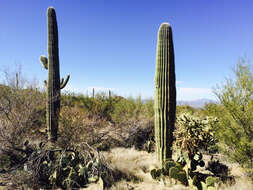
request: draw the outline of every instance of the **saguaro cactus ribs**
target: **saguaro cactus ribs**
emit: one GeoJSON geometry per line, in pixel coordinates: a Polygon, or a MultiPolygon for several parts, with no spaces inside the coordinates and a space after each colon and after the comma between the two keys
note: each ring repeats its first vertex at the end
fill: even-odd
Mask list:
{"type": "Polygon", "coordinates": [[[172,151],[173,135],[175,119],[176,105],[176,94],[175,75],[174,52],[172,37],[172,31],[171,26],[167,23],[163,23],[160,27],[158,32],[157,53],[156,61],[155,82],[155,97],[154,101],[155,123],[155,129],[156,149],[160,168],[167,159],[172,157],[172,151]]]}
{"type": "Polygon", "coordinates": [[[58,37],[58,30],[55,10],[51,7],[49,7],[47,11],[47,15],[48,35],[48,58],[44,56],[41,56],[40,59],[41,63],[43,64],[44,68],[48,70],[48,81],[44,81],[47,88],[47,121],[48,135],[48,139],[53,142],[57,141],[58,124],[60,108],[60,95],[61,97],[60,90],[65,87],[70,77],[69,74],[65,80],[62,78],[61,82],[60,80],[59,65],[59,60],[58,37]]]}

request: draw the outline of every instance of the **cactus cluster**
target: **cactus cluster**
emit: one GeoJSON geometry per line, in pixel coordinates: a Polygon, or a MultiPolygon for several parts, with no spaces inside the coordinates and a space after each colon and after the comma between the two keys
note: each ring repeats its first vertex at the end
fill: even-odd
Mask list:
{"type": "Polygon", "coordinates": [[[155,82],[155,97],[154,102],[155,124],[155,131],[156,149],[160,168],[167,159],[172,157],[172,152],[173,134],[175,121],[176,105],[176,95],[175,74],[174,53],[172,37],[172,31],[171,26],[167,23],[163,23],[160,27],[158,33],[157,52],[156,59],[155,82]]]}
{"type": "Polygon", "coordinates": [[[200,181],[197,176],[197,175],[192,178],[188,180],[190,184],[195,186],[197,189],[198,190],[217,190],[217,188],[215,186],[216,179],[214,177],[210,176],[209,176],[204,180],[206,181],[200,181]]]}
{"type": "Polygon", "coordinates": [[[163,167],[159,169],[152,169],[151,172],[150,172],[153,179],[159,179],[162,175],[165,176],[170,176],[168,177],[173,178],[178,181],[187,186],[188,186],[188,181],[186,173],[183,169],[182,165],[180,163],[176,162],[175,162],[171,159],[169,159],[165,161],[163,167]]]}
{"type": "MultiPolygon", "coordinates": [[[[80,145],[69,149],[51,148],[48,149],[47,144],[43,143],[40,143],[39,146],[29,145],[30,155],[28,160],[26,160],[25,165],[26,170],[33,175],[32,181],[34,184],[38,184],[42,186],[46,187],[46,189],[54,189],[57,187],[64,189],[74,189],[83,187],[87,187],[88,184],[95,183],[102,189],[112,183],[114,180],[111,169],[108,166],[99,152],[98,152],[86,144],[80,145]]],[[[25,142],[25,146],[28,147],[29,142],[25,142]]]]}
{"type": "Polygon", "coordinates": [[[83,187],[87,184],[93,183],[97,183],[103,187],[100,188],[103,188],[104,184],[103,185],[103,180],[99,174],[98,172],[93,172],[98,170],[101,164],[99,160],[97,159],[91,160],[86,163],[84,163],[80,155],[76,153],[72,152],[65,152],[60,154],[56,157],[56,161],[54,164],[58,167],[54,167],[54,171],[52,173],[49,178],[50,184],[55,184],[56,186],[60,186],[66,189],[70,189],[72,187],[83,187]]]}
{"type": "Polygon", "coordinates": [[[175,167],[171,167],[169,170],[169,177],[173,178],[181,182],[183,185],[188,186],[188,181],[186,173],[182,168],[175,167]]]}
{"type": "Polygon", "coordinates": [[[190,170],[179,162],[176,162],[171,159],[165,161],[163,167],[158,169],[152,169],[150,173],[153,179],[159,180],[162,176],[167,176],[174,179],[182,184],[186,186],[190,186],[192,189],[203,190],[215,190],[215,178],[211,176],[207,176],[203,178],[200,177],[201,175],[190,170]]]}
{"type": "Polygon", "coordinates": [[[177,119],[177,126],[175,131],[174,134],[176,140],[175,143],[176,147],[182,152],[187,152],[191,161],[196,155],[196,157],[200,154],[200,150],[204,150],[207,151],[210,147],[215,145],[216,141],[213,131],[214,127],[217,122],[217,119],[212,117],[207,117],[202,119],[198,117],[195,117],[189,114],[181,114],[177,119]]]}
{"type": "Polygon", "coordinates": [[[48,80],[44,82],[47,89],[47,123],[48,135],[48,139],[53,142],[57,141],[58,123],[59,119],[60,105],[60,95],[61,97],[60,90],[65,87],[68,81],[70,76],[68,75],[66,79],[62,78],[60,81],[59,63],[59,59],[58,36],[58,30],[55,10],[51,7],[49,7],[47,11],[48,38],[48,59],[45,55],[40,57],[40,61],[46,70],[48,70],[48,80]]]}

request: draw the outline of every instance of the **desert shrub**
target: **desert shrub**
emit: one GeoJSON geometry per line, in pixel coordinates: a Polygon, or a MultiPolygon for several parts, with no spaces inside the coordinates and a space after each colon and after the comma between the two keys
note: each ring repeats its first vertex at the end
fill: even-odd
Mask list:
{"type": "Polygon", "coordinates": [[[154,116],[154,101],[151,97],[150,99],[147,99],[144,103],[144,111],[143,109],[145,117],[149,120],[152,120],[154,116]]]}
{"type": "Polygon", "coordinates": [[[72,92],[64,92],[62,93],[61,94],[61,106],[74,107],[78,105],[79,105],[79,99],[81,99],[77,97],[80,96],[72,92]]]}
{"type": "Polygon", "coordinates": [[[70,107],[65,106],[61,107],[61,108],[59,124],[59,138],[58,142],[61,146],[62,147],[66,147],[67,145],[80,143],[81,142],[85,140],[87,134],[88,134],[88,130],[90,130],[87,126],[88,126],[87,114],[83,111],[75,107],[70,107]]]}
{"type": "MultiPolygon", "coordinates": [[[[117,123],[125,122],[126,121],[133,117],[138,117],[138,116],[134,114],[136,107],[136,106],[135,102],[133,98],[127,98],[129,99],[122,98],[114,105],[114,109],[111,115],[113,121],[117,123]]],[[[138,114],[138,111],[137,112],[138,114]]]]}
{"type": "Polygon", "coordinates": [[[225,84],[216,88],[215,93],[219,100],[223,108],[221,113],[220,113],[218,126],[216,132],[220,142],[220,147],[223,152],[232,160],[239,163],[242,167],[246,168],[251,169],[253,168],[253,75],[251,67],[242,60],[241,59],[237,66],[234,70],[235,78],[226,80],[225,84]]]}
{"type": "MultiPolygon", "coordinates": [[[[74,145],[82,142],[86,142],[90,145],[99,150],[107,150],[114,147],[134,147],[138,149],[144,149],[148,151],[152,151],[154,145],[153,122],[153,118],[147,119],[144,117],[137,119],[133,116],[132,118],[124,119],[118,123],[109,121],[106,119],[94,117],[91,117],[89,113],[83,109],[76,106],[72,107],[66,106],[62,106],[60,114],[59,136],[58,145],[61,147],[65,147],[70,144],[74,145]]],[[[148,110],[145,114],[143,110],[139,115],[147,115],[149,114],[148,110]]],[[[140,107],[146,107],[141,105],[140,107]]]]}
{"type": "Polygon", "coordinates": [[[96,131],[95,136],[100,136],[98,135],[102,134],[99,139],[98,143],[94,144],[97,149],[100,150],[108,150],[112,148],[119,147],[123,147],[127,148],[134,147],[139,150],[145,150],[149,152],[154,151],[154,134],[153,130],[154,126],[154,123],[149,121],[150,120],[142,120],[140,121],[130,120],[126,122],[125,122],[120,125],[111,124],[111,123],[106,127],[96,131]]]}
{"type": "Polygon", "coordinates": [[[63,106],[76,107],[82,109],[82,110],[87,112],[89,117],[100,119],[105,119],[109,121],[111,121],[111,114],[113,110],[113,106],[114,104],[117,100],[117,98],[113,97],[108,97],[105,93],[101,92],[96,94],[95,97],[90,97],[87,95],[68,93],[63,94],[62,99],[62,104],[63,106]]]}
{"type": "Polygon", "coordinates": [[[152,118],[154,114],[153,107],[153,100],[151,99],[149,99],[144,102],[141,98],[140,96],[135,99],[131,97],[127,98],[122,98],[114,104],[114,108],[112,113],[111,116],[113,121],[118,124],[121,123],[123,123],[129,120],[135,120],[150,119],[152,118]]]}
{"type": "Polygon", "coordinates": [[[113,175],[113,171],[107,163],[101,154],[87,144],[83,143],[71,147],[61,148],[45,143],[41,142],[39,146],[34,145],[30,145],[31,149],[31,153],[24,162],[18,164],[21,166],[13,172],[9,172],[9,179],[10,177],[15,185],[16,181],[22,182],[29,187],[35,189],[43,188],[48,189],[53,189],[57,188],[68,189],[87,187],[88,184],[94,183],[98,183],[101,187],[101,188],[110,186],[114,180],[113,175]],[[22,176],[19,175],[23,172],[22,176]]]}
{"type": "Polygon", "coordinates": [[[103,92],[99,92],[94,97],[90,97],[87,95],[78,94],[70,93],[63,93],[61,102],[62,106],[73,107],[79,108],[87,113],[90,118],[104,119],[111,122],[118,124],[132,119],[139,120],[144,118],[149,120],[153,118],[154,113],[153,106],[153,99],[148,99],[143,101],[140,96],[135,99],[131,97],[127,98],[124,98],[120,96],[113,95],[109,97],[103,92]]]}
{"type": "Polygon", "coordinates": [[[11,167],[15,165],[21,161],[26,153],[23,149],[23,144],[27,139],[32,140],[41,139],[46,138],[39,131],[41,127],[45,124],[45,113],[44,109],[45,101],[45,94],[41,92],[27,82],[24,86],[17,82],[19,84],[18,86],[12,85],[12,83],[9,76],[7,77],[8,81],[0,86],[0,154],[1,154],[0,158],[1,162],[8,162],[5,158],[9,158],[9,166],[11,167]]]}
{"type": "MultiPolygon", "coordinates": [[[[205,115],[207,115],[215,117],[220,118],[222,117],[225,111],[224,107],[221,104],[217,103],[208,103],[207,105],[206,103],[202,110],[202,114],[205,115]]],[[[214,126],[215,127],[218,125],[214,126]]]]}
{"type": "Polygon", "coordinates": [[[140,121],[129,121],[128,125],[125,123],[122,130],[125,135],[121,144],[122,147],[130,148],[131,147],[135,147],[135,149],[140,150],[145,150],[149,152],[154,151],[154,122],[152,121],[146,120],[142,120],[140,121]]]}
{"type": "Polygon", "coordinates": [[[184,113],[188,113],[193,115],[197,110],[194,108],[188,105],[177,105],[176,110],[176,115],[179,116],[184,113]]]}
{"type": "Polygon", "coordinates": [[[86,110],[87,110],[91,117],[96,117],[100,119],[112,120],[111,119],[110,114],[111,114],[113,107],[113,102],[114,102],[113,98],[109,98],[106,94],[101,92],[96,94],[95,97],[89,97],[87,96],[80,99],[80,106],[86,110]]]}
{"type": "Polygon", "coordinates": [[[153,99],[148,99],[143,101],[140,96],[135,99],[131,98],[131,97],[126,99],[122,98],[114,104],[114,109],[112,113],[112,120],[115,124],[115,128],[120,131],[116,136],[121,140],[117,144],[122,147],[134,147],[139,150],[154,151],[154,124],[153,117],[154,119],[153,99]]]}
{"type": "Polygon", "coordinates": [[[83,142],[87,142],[90,145],[95,147],[100,146],[101,143],[103,143],[103,139],[108,133],[109,132],[104,130],[109,124],[109,122],[105,120],[101,119],[94,118],[90,118],[87,112],[80,109],[76,107],[69,107],[65,106],[61,108],[60,117],[59,132],[59,136],[58,145],[62,147],[66,147],[72,145],[78,144],[83,142]]]}

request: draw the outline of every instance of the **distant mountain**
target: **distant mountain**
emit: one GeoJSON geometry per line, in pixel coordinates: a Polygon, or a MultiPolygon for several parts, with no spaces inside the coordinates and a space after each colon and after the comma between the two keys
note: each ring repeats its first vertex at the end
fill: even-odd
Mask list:
{"type": "Polygon", "coordinates": [[[177,101],[177,105],[188,105],[195,108],[201,108],[205,106],[205,104],[210,103],[217,103],[213,100],[209,99],[196,99],[198,100],[186,101],[181,100],[183,101],[177,101]]]}

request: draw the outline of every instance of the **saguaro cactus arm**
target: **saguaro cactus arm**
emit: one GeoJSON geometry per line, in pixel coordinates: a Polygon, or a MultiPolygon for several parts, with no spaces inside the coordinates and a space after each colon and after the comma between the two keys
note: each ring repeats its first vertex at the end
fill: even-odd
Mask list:
{"type": "Polygon", "coordinates": [[[47,80],[44,80],[44,84],[47,89],[47,80]]]}
{"type": "Polygon", "coordinates": [[[61,79],[60,85],[60,89],[63,89],[65,87],[69,80],[70,76],[71,75],[67,75],[67,77],[64,81],[64,78],[61,79]]]}
{"type": "Polygon", "coordinates": [[[56,13],[53,7],[49,7],[47,11],[47,15],[48,37],[48,59],[45,55],[40,57],[40,61],[42,64],[44,68],[48,70],[48,80],[44,81],[45,85],[47,88],[47,123],[48,135],[48,139],[53,142],[57,141],[58,125],[60,109],[60,96],[61,98],[60,89],[61,89],[65,87],[69,79],[69,74],[66,79],[67,80],[62,79],[61,81],[60,79],[59,64],[59,58],[58,35],[58,29],[57,24],[56,13]]]}
{"type": "Polygon", "coordinates": [[[42,55],[41,57],[40,55],[40,61],[43,66],[47,71],[48,69],[48,60],[46,56],[42,55]]]}

